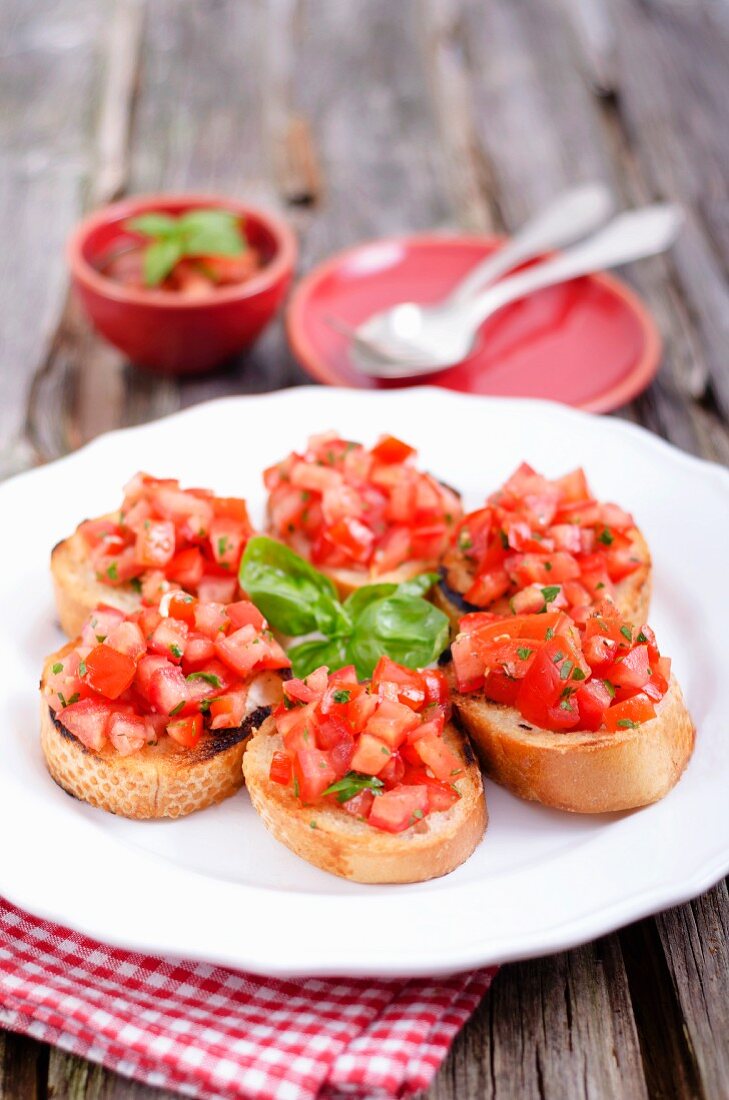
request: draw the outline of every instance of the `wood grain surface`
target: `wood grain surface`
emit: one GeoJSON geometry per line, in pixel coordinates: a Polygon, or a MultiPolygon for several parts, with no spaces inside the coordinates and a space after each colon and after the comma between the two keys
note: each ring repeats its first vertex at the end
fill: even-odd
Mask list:
{"type": "MultiPolygon", "coordinates": [[[[684,203],[688,223],[671,255],[634,266],[627,275],[654,312],[666,343],[662,369],[650,390],[617,414],[641,423],[690,453],[729,463],[729,132],[729,0],[285,0],[0,0],[0,370],[0,474],[4,476],[65,453],[108,428],[138,423],[217,395],[270,390],[307,381],[287,347],[281,323],[272,327],[252,352],[216,375],[176,382],[141,373],[92,335],[69,296],[63,249],[67,232],[83,211],[127,192],[207,187],[283,210],[300,235],[302,272],[334,250],[370,236],[441,226],[507,232],[556,191],[576,181],[604,178],[624,204],[667,198],[684,203]]],[[[434,1100],[684,1097],[711,1100],[729,1097],[729,902],[725,883],[691,903],[559,956],[507,966],[458,1040],[428,1095],[434,1100]]],[[[161,1095],[33,1041],[0,1033],[0,1100],[48,1097],[93,1100],[161,1095]]]]}

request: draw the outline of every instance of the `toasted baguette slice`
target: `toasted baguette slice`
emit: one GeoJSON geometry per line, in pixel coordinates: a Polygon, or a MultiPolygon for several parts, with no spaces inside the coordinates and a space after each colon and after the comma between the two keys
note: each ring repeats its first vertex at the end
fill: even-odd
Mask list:
{"type": "Polygon", "coordinates": [[[531,726],[514,707],[489,702],[481,694],[453,696],[454,708],[475,745],[488,776],[519,797],[562,810],[583,813],[596,813],[633,809],[660,800],[677,783],[692,754],[696,734],[676,678],[672,677],[668,692],[656,708],[656,717],[632,729],[611,732],[552,732],[531,726]]]}
{"type": "MultiPolygon", "coordinates": [[[[204,734],[195,749],[186,749],[167,736],[131,755],[121,756],[110,744],[98,753],[87,748],[58,719],[41,695],[41,746],[49,773],[55,782],[69,794],[98,808],[132,819],[177,818],[218,803],[237,791],[243,784],[241,764],[246,740],[269,712],[268,705],[281,697],[281,677],[274,673],[263,673],[252,683],[249,698],[250,712],[239,727],[204,734]]],[[[46,669],[73,648],[70,643],[47,660],[46,669]]]]}
{"type": "Polygon", "coordinates": [[[269,780],[271,756],[284,745],[270,717],[249,741],[243,759],[243,773],[253,805],[272,834],[295,853],[318,868],[353,881],[365,883],[403,883],[425,881],[449,873],[469,857],[482,838],[488,819],[481,775],[468,740],[453,724],[447,727],[444,736],[449,747],[463,760],[465,774],[455,782],[461,794],[460,800],[448,810],[429,815],[417,826],[396,835],[378,830],[336,807],[304,807],[290,789],[269,780]]]}
{"type": "MultiPolygon", "coordinates": [[[[652,591],[652,565],[649,547],[642,533],[636,529],[634,540],[635,555],[642,561],[638,569],[615,585],[615,603],[623,618],[636,625],[642,625],[647,621],[652,591]]],[[[479,608],[468,603],[461,594],[448,585],[443,568],[441,568],[441,582],[434,587],[431,597],[433,603],[448,615],[455,632],[458,628],[459,621],[466,613],[482,610],[508,615],[510,611],[508,599],[501,599],[485,608],[479,608]]]]}
{"type": "Polygon", "coordinates": [[[73,535],[57,544],[51,554],[51,570],[58,614],[62,630],[70,639],[79,636],[90,613],[101,604],[117,608],[128,614],[137,610],[142,604],[141,595],[129,584],[110,586],[99,581],[90,563],[88,548],[82,535],[77,530],[73,535]]]}

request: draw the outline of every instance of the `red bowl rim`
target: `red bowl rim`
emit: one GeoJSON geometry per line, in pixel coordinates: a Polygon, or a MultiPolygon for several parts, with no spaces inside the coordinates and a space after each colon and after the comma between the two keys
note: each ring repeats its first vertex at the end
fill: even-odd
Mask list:
{"type": "Polygon", "coordinates": [[[192,192],[174,192],[133,195],[104,206],[81,220],[69,235],[66,248],[67,261],[74,279],[99,295],[126,304],[158,308],[193,310],[251,298],[267,290],[292,273],[297,257],[297,242],[292,230],[283,219],[264,209],[219,194],[192,192]],[[129,288],[102,275],[83,257],[83,246],[90,233],[106,223],[154,209],[183,211],[208,206],[230,209],[244,218],[250,217],[263,224],[275,240],[275,254],[262,270],[238,286],[217,289],[211,296],[199,299],[189,298],[162,290],[129,288]]]}
{"type": "MultiPolygon", "coordinates": [[[[366,247],[395,245],[406,248],[428,248],[442,244],[467,246],[476,243],[497,244],[509,239],[502,235],[491,234],[469,235],[454,233],[423,233],[406,235],[396,235],[361,242],[336,253],[315,267],[299,281],[286,308],[285,325],[288,339],[295,357],[314,378],[328,385],[360,388],[344,380],[319,353],[304,333],[303,321],[312,287],[366,247]]],[[[584,277],[602,285],[623,302],[635,315],[643,331],[644,347],[638,363],[623,379],[591,400],[572,406],[589,412],[600,413],[614,410],[629,402],[645,389],[657,372],[662,352],[662,340],[653,317],[637,294],[618,278],[600,271],[584,277]]]]}

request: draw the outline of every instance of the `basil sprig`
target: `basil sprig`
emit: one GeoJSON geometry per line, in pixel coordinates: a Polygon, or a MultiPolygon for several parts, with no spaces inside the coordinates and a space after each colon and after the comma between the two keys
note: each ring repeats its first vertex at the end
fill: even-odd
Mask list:
{"type": "Polygon", "coordinates": [[[344,803],[364,790],[370,790],[376,795],[380,794],[384,785],[383,780],[376,777],[351,771],[341,779],[330,785],[322,794],[327,795],[336,795],[338,803],[344,803]]]}
{"type": "Polygon", "coordinates": [[[380,657],[384,655],[410,668],[424,667],[437,658],[449,642],[448,617],[423,598],[438,578],[436,574],[426,573],[401,584],[381,583],[360,587],[341,604],[332,582],[289,548],[265,536],[257,536],[249,540],[241,562],[240,584],[275,629],[292,638],[313,634],[320,635],[291,646],[288,651],[295,675],[303,677],[324,663],[333,670],[352,663],[361,679],[370,677],[380,657]]]}
{"type": "Polygon", "coordinates": [[[198,209],[189,211],[177,217],[161,212],[149,212],[127,220],[124,224],[125,229],[150,238],[150,243],[144,248],[143,265],[145,286],[158,286],[183,257],[208,256],[237,256],[243,254],[248,244],[241,229],[239,216],[225,209],[198,209]]]}

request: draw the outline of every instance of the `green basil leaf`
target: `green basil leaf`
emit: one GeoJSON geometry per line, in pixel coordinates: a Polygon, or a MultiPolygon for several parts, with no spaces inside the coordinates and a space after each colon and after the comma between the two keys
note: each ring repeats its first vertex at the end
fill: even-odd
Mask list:
{"type": "Polygon", "coordinates": [[[284,634],[291,637],[317,632],[332,636],[348,633],[351,626],[350,616],[342,607],[337,598],[336,590],[331,581],[287,547],[265,536],[257,536],[249,540],[242,560],[239,574],[241,586],[274,628],[284,634]]]}
{"type": "Polygon", "coordinates": [[[438,573],[422,573],[398,585],[397,590],[398,596],[405,596],[424,597],[430,590],[440,579],[438,573]]]}
{"type": "Polygon", "coordinates": [[[397,593],[371,602],[357,619],[347,647],[349,660],[354,664],[360,678],[370,678],[379,659],[383,654],[408,667],[417,668],[426,666],[436,659],[447,646],[449,638],[449,623],[446,615],[424,599],[412,596],[402,596],[397,593]]]}
{"type": "Polygon", "coordinates": [[[245,249],[247,243],[240,227],[240,220],[237,215],[225,210],[197,210],[188,212],[179,219],[179,229],[184,241],[184,252],[189,255],[240,255],[245,249]]]}
{"type": "Polygon", "coordinates": [[[356,621],[368,605],[374,601],[393,595],[398,589],[398,585],[391,583],[381,583],[379,584],[365,585],[354,590],[345,600],[343,605],[353,620],[356,621]]]}
{"type": "Polygon", "coordinates": [[[162,238],[176,235],[178,231],[178,219],[168,214],[151,212],[128,219],[124,222],[124,229],[150,237],[162,238]]]}
{"type": "Polygon", "coordinates": [[[324,791],[323,795],[336,794],[338,803],[343,803],[364,790],[372,790],[375,795],[381,794],[384,782],[376,777],[354,772],[349,772],[341,779],[332,784],[324,791]]]}
{"type": "Polygon", "coordinates": [[[289,648],[286,653],[292,663],[292,670],[295,676],[301,678],[306,676],[324,664],[332,671],[342,667],[347,663],[343,643],[338,639],[331,640],[327,639],[320,640],[316,639],[304,642],[289,648]]]}
{"type": "Polygon", "coordinates": [[[161,283],[172,270],[183,254],[180,241],[175,237],[165,239],[157,239],[144,250],[143,265],[145,286],[155,286],[161,283]]]}

